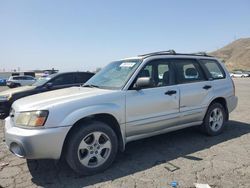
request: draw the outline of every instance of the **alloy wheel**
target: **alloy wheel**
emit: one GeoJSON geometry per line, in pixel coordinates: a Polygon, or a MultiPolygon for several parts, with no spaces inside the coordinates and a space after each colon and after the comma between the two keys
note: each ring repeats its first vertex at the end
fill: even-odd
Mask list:
{"type": "Polygon", "coordinates": [[[80,143],[78,149],[78,157],[80,162],[86,167],[90,168],[94,168],[98,167],[104,163],[108,159],[111,152],[112,147],[110,138],[104,133],[99,131],[96,131],[91,133],[84,137],[82,141],[80,143]]]}

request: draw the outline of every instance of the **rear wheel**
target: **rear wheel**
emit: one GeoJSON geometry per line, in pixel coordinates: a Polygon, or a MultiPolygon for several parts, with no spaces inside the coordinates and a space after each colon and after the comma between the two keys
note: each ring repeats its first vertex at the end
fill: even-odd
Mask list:
{"type": "Polygon", "coordinates": [[[11,83],[11,88],[21,87],[20,86],[22,85],[19,83],[13,83],[12,85],[11,83]]]}
{"type": "Polygon", "coordinates": [[[202,126],[203,131],[210,136],[214,136],[219,134],[223,131],[225,124],[226,117],[226,113],[224,107],[219,103],[215,103],[211,104],[204,119],[202,126]]]}
{"type": "Polygon", "coordinates": [[[83,125],[78,129],[71,134],[69,141],[67,146],[66,159],[70,167],[75,171],[80,174],[85,175],[89,175],[101,172],[110,166],[114,160],[117,153],[118,147],[118,142],[117,137],[113,129],[104,123],[96,121],[88,122],[88,125],[83,125]]]}

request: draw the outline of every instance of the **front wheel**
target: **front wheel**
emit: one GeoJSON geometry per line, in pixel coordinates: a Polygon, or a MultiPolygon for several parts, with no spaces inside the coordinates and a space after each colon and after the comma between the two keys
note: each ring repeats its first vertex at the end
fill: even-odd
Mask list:
{"type": "Polygon", "coordinates": [[[203,131],[210,136],[220,135],[219,134],[223,131],[225,124],[226,117],[226,113],[224,107],[219,103],[213,103],[215,104],[211,104],[204,119],[202,126],[203,131]]]}
{"type": "Polygon", "coordinates": [[[66,159],[70,167],[75,171],[80,174],[85,175],[90,175],[98,173],[103,171],[111,165],[115,158],[117,153],[118,147],[118,140],[114,130],[104,123],[96,121],[92,121],[87,123],[87,125],[84,124],[71,134],[69,141],[67,146],[66,159]]]}

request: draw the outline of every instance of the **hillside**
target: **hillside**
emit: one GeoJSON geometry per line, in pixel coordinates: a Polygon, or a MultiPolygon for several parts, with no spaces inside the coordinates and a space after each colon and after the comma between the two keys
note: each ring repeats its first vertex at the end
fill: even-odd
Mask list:
{"type": "Polygon", "coordinates": [[[224,61],[226,65],[229,70],[239,69],[250,70],[250,38],[243,38],[235,41],[216,51],[209,53],[210,54],[219,58],[224,61]]]}

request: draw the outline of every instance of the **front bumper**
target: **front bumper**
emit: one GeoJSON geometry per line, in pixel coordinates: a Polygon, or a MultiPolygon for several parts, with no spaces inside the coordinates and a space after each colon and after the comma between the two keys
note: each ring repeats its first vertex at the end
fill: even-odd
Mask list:
{"type": "Polygon", "coordinates": [[[58,159],[60,158],[65,138],[68,132],[71,127],[70,126],[64,127],[53,128],[31,129],[20,128],[13,125],[13,120],[9,117],[5,119],[5,141],[10,151],[19,157],[23,157],[29,159],[58,159]]]}

